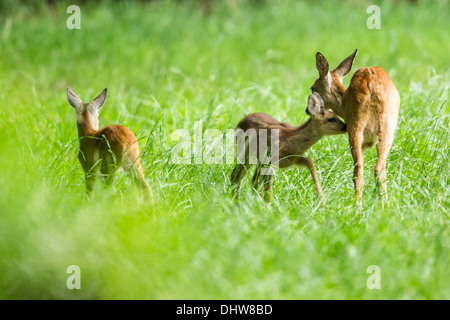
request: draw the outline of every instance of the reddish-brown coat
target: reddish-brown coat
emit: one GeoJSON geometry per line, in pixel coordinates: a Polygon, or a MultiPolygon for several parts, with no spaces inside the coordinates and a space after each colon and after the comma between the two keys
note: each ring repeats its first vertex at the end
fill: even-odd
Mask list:
{"type": "Polygon", "coordinates": [[[85,172],[86,188],[88,193],[92,192],[93,185],[98,175],[97,172],[100,171],[101,177],[105,179],[107,183],[111,182],[118,168],[122,168],[128,171],[133,171],[137,183],[145,190],[151,201],[153,197],[151,190],[146,182],[140,158],[140,152],[137,139],[130,129],[122,125],[110,125],[98,130],[98,109],[104,104],[106,97],[106,89],[99,96],[89,103],[85,103],[68,87],[68,99],[70,104],[76,109],[77,115],[77,124],[80,146],[78,156],[81,166],[85,172]]]}
{"type": "MultiPolygon", "coordinates": [[[[271,130],[278,130],[278,163],[270,163],[280,168],[286,168],[294,165],[305,166],[309,169],[314,181],[319,196],[322,196],[322,191],[314,163],[311,159],[302,156],[308,149],[325,135],[343,134],[346,130],[346,126],[334,113],[324,109],[323,101],[317,93],[310,96],[307,111],[312,116],[309,120],[300,126],[296,127],[286,123],[279,122],[269,115],[262,113],[249,114],[240,121],[236,128],[248,133],[250,129],[255,131],[257,140],[254,141],[257,143],[256,151],[259,158],[260,152],[267,152],[260,150],[259,133],[261,129],[267,130],[267,148],[271,148],[271,130]]],[[[253,187],[259,191],[264,191],[264,196],[266,201],[270,202],[272,198],[272,187],[273,175],[261,175],[261,163],[258,163],[257,168],[252,179],[253,187]],[[265,188],[260,188],[262,184],[265,188]]],[[[236,196],[239,197],[239,193],[242,181],[251,166],[249,159],[249,150],[247,145],[245,152],[246,160],[244,164],[237,164],[231,175],[231,181],[235,190],[236,196]]]]}
{"type": "Polygon", "coordinates": [[[400,102],[400,98],[397,90],[386,72],[381,67],[367,67],[361,68],[354,73],[347,91],[342,84],[343,77],[349,73],[358,50],[348,57],[331,73],[328,69],[328,63],[323,55],[319,53],[316,54],[316,66],[319,72],[319,77],[311,88],[313,92],[317,92],[324,98],[325,106],[331,109],[346,121],[352,155],[355,167],[353,180],[355,185],[357,202],[361,200],[364,183],[363,176],[363,153],[364,149],[377,145],[378,160],[375,169],[375,176],[382,196],[383,204],[386,200],[387,196],[385,167],[387,158],[392,144],[397,123],[400,102]]]}

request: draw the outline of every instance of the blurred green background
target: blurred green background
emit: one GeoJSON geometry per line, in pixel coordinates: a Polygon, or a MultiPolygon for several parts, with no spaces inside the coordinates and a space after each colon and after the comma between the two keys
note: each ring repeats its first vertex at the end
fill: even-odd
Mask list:
{"type": "Polygon", "coordinates": [[[6,0],[0,3],[0,299],[446,299],[450,298],[449,172],[450,110],[448,105],[450,40],[449,1],[162,1],[42,2],[6,0]],[[400,120],[388,164],[389,207],[382,209],[376,195],[373,174],[376,150],[366,152],[365,165],[366,185],[362,214],[355,215],[351,157],[346,136],[325,137],[307,153],[316,163],[327,202],[319,206],[308,170],[295,168],[278,172],[274,184],[274,202],[268,207],[246,182],[241,203],[232,202],[227,192],[232,165],[176,165],[171,162],[171,133],[180,128],[193,132],[195,121],[203,121],[203,129],[231,129],[249,112],[265,112],[282,121],[298,125],[306,121],[306,100],[317,74],[314,55],[320,50],[333,68],[356,49],[360,50],[351,73],[364,66],[380,66],[387,71],[401,95],[400,120]],[[92,200],[85,199],[83,173],[77,159],[78,145],[75,111],[68,105],[65,87],[69,86],[87,102],[108,87],[108,98],[99,118],[101,126],[118,123],[129,126],[139,139],[146,176],[155,194],[156,206],[148,205],[126,177],[119,175],[113,190],[99,191],[92,200]],[[374,4],[381,8],[381,30],[367,29],[367,6],[374,4]],[[66,28],[68,5],[77,4],[81,10],[81,30],[66,28]],[[381,272],[381,290],[369,290],[366,285],[369,265],[379,265],[381,272]],[[81,290],[67,289],[67,266],[81,266],[81,290]]]}

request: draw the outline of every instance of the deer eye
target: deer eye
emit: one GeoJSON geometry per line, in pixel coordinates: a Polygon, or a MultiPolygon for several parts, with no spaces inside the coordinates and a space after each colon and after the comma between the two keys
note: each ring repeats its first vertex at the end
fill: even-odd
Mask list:
{"type": "Polygon", "coordinates": [[[336,121],[336,119],[334,118],[329,118],[328,117],[327,122],[331,123],[335,123],[336,121]]]}

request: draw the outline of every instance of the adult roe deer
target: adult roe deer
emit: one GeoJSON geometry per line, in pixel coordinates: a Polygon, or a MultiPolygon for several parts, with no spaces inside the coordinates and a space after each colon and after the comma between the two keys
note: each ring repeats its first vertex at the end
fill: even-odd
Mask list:
{"type": "Polygon", "coordinates": [[[153,203],[153,195],[151,190],[145,179],[140,157],[140,152],[136,136],[126,127],[122,125],[109,125],[99,130],[99,110],[105,102],[108,89],[104,89],[102,93],[89,103],[84,102],[69,88],[67,88],[67,95],[69,104],[75,108],[77,115],[77,123],[80,147],[79,149],[78,158],[85,173],[85,180],[87,193],[91,193],[99,171],[108,184],[111,183],[115,172],[121,167],[127,171],[132,171],[133,175],[139,186],[143,188],[148,199],[153,203]]]}
{"type": "MultiPolygon", "coordinates": [[[[322,191],[314,163],[311,159],[302,156],[308,149],[325,135],[331,135],[342,134],[346,132],[346,125],[332,112],[324,109],[324,103],[319,94],[315,93],[309,96],[306,112],[311,117],[308,121],[297,127],[284,123],[279,122],[267,114],[261,113],[256,113],[248,115],[241,120],[235,130],[241,129],[242,131],[255,130],[257,136],[261,129],[265,129],[270,133],[271,130],[278,129],[278,140],[279,152],[278,157],[279,161],[275,165],[281,168],[286,168],[294,165],[305,166],[309,169],[315,184],[316,190],[320,197],[323,197],[322,191]]],[[[272,198],[272,190],[273,174],[262,175],[261,170],[262,164],[258,161],[256,170],[252,179],[252,184],[256,190],[264,192],[264,198],[267,202],[271,202],[272,198]]],[[[230,179],[237,197],[238,198],[243,179],[252,165],[249,160],[249,147],[247,142],[245,153],[247,156],[244,163],[238,163],[232,172],[230,179]]],[[[259,140],[259,137],[254,141],[259,140]]]]}
{"type": "Polygon", "coordinates": [[[366,67],[358,69],[354,74],[347,90],[342,83],[344,77],[349,73],[358,49],[353,54],[343,60],[337,68],[330,72],[328,62],[319,51],[316,55],[316,67],[319,72],[319,77],[311,88],[312,92],[317,92],[322,96],[326,108],[332,110],[346,122],[351,152],[354,162],[354,172],[353,179],[356,192],[356,201],[360,205],[364,186],[363,171],[363,150],[376,145],[378,157],[374,172],[376,181],[382,201],[382,206],[387,200],[386,173],[386,162],[393,140],[398,118],[400,98],[397,90],[386,72],[381,67],[366,67]]]}

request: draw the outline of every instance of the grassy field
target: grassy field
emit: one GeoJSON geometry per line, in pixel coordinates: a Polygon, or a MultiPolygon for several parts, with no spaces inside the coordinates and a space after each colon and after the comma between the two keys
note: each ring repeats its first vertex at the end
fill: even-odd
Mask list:
{"type": "Polygon", "coordinates": [[[218,4],[207,17],[195,6],[169,2],[81,5],[81,30],[66,29],[67,5],[63,2],[53,8],[41,7],[34,11],[22,7],[0,13],[0,299],[450,299],[450,236],[449,232],[450,190],[450,108],[448,103],[450,38],[449,5],[448,1],[424,1],[415,6],[405,2],[381,2],[381,30],[367,29],[367,3],[332,1],[268,1],[264,6],[218,4]],[[319,205],[308,170],[295,168],[278,172],[274,185],[274,201],[268,207],[246,182],[241,203],[234,203],[227,193],[232,165],[179,165],[171,163],[172,133],[179,128],[194,132],[194,123],[201,120],[203,129],[231,129],[249,112],[265,112],[284,122],[299,124],[307,120],[305,109],[310,87],[317,76],[314,54],[321,51],[333,68],[356,49],[360,50],[351,73],[364,66],[381,66],[389,73],[401,96],[399,125],[387,166],[389,203],[383,210],[376,196],[373,170],[376,158],[375,148],[365,153],[366,185],[362,212],[355,216],[352,161],[346,136],[325,137],[307,153],[316,162],[327,203],[319,205]],[[107,86],[108,98],[99,118],[101,126],[118,123],[129,126],[139,139],[146,176],[155,193],[156,205],[150,206],[124,175],[119,175],[114,187],[86,200],[83,173],[77,159],[78,145],[75,111],[68,104],[65,91],[68,85],[85,100],[93,99],[107,86]],[[370,265],[378,265],[381,271],[381,290],[369,290],[366,285],[370,265]],[[81,290],[69,290],[66,286],[70,264],[81,268],[81,290]]]}

